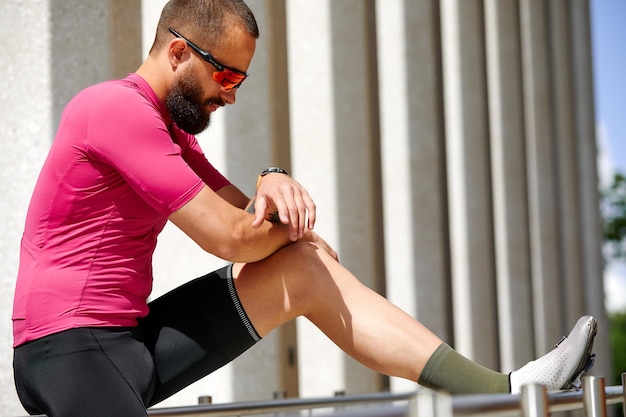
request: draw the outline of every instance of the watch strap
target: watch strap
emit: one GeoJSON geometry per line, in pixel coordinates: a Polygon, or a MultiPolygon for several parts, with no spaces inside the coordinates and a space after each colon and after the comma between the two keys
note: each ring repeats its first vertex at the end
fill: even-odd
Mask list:
{"type": "Polygon", "coordinates": [[[269,167],[265,169],[258,175],[263,176],[264,176],[270,173],[279,173],[287,175],[289,175],[287,171],[281,168],[277,167],[269,167]]]}

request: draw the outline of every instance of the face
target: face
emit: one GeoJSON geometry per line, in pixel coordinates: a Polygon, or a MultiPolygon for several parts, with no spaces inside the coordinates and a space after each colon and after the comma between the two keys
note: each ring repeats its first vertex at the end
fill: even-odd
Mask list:
{"type": "MultiPolygon", "coordinates": [[[[210,121],[211,113],[226,104],[234,104],[237,88],[226,88],[218,82],[220,73],[216,73],[220,68],[206,61],[197,50],[186,44],[189,52],[187,65],[179,67],[180,71],[168,93],[165,101],[166,107],[173,121],[182,129],[191,134],[199,133],[208,127],[210,121]]],[[[247,70],[253,56],[256,43],[255,39],[241,28],[234,28],[224,45],[213,53],[221,59],[217,65],[225,65],[243,72],[247,70]]]]}

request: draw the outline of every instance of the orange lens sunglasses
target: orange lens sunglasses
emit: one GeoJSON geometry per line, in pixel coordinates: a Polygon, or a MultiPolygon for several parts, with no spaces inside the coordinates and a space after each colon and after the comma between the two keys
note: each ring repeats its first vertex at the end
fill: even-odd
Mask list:
{"type": "Polygon", "coordinates": [[[169,30],[173,35],[184,40],[190,47],[200,55],[203,60],[209,63],[217,69],[212,75],[213,79],[221,85],[226,90],[230,90],[234,88],[239,88],[243,81],[248,77],[248,73],[240,71],[222,64],[216,60],[209,52],[205,51],[170,27],[169,30]]]}

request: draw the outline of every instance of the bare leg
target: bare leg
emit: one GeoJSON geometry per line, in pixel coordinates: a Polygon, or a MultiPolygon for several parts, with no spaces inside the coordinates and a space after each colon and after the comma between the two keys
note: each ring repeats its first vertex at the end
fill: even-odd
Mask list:
{"type": "Polygon", "coordinates": [[[417,381],[426,362],[442,341],[420,323],[384,298],[361,283],[354,275],[328,255],[325,251],[310,243],[298,243],[284,248],[262,261],[251,264],[237,264],[234,268],[235,284],[242,304],[258,333],[263,336],[280,325],[300,315],[305,316],[343,350],[354,358],[375,371],[388,375],[397,376],[417,381]]]}

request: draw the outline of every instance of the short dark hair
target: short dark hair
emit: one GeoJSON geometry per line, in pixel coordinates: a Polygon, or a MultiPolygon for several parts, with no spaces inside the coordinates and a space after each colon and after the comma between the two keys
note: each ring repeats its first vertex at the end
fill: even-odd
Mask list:
{"type": "Polygon", "coordinates": [[[234,24],[239,24],[252,36],[258,40],[259,32],[255,17],[249,7],[241,0],[170,0],[163,8],[157,28],[155,40],[150,51],[150,54],[159,50],[171,36],[169,29],[171,27],[196,43],[207,49],[219,46],[223,42],[228,31],[228,27],[234,24]]]}

